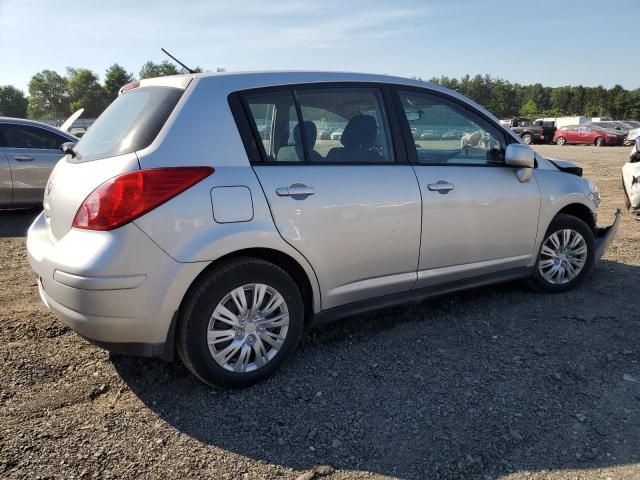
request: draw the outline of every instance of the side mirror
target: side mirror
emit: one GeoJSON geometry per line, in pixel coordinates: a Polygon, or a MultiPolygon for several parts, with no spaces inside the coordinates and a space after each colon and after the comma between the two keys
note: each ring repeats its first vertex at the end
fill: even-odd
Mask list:
{"type": "Polygon", "coordinates": [[[73,149],[76,144],[75,142],[66,142],[61,145],[61,149],[63,153],[68,154],[75,158],[76,153],[73,149]]]}
{"type": "Polygon", "coordinates": [[[506,165],[518,168],[516,173],[520,182],[528,182],[533,174],[533,169],[535,165],[535,153],[529,146],[522,144],[511,144],[507,146],[505,157],[505,163],[506,165]]]}

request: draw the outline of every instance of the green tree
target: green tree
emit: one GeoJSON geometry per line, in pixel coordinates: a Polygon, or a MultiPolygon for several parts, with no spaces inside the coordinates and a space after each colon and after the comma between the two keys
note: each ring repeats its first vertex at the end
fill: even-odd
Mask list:
{"type": "Polygon", "coordinates": [[[32,77],[29,83],[28,116],[31,118],[58,118],[69,114],[69,101],[67,91],[67,80],[54,71],[48,70],[43,70],[32,77]]]}
{"type": "Polygon", "coordinates": [[[74,111],[83,108],[85,109],[83,116],[89,118],[96,118],[104,109],[106,105],[105,93],[99,82],[99,77],[95,73],[88,69],[78,69],[67,67],[68,76],[67,83],[71,110],[74,111]]]}
{"type": "Polygon", "coordinates": [[[111,66],[106,70],[105,75],[104,89],[106,102],[111,103],[118,95],[119,89],[124,85],[132,81],[133,79],[133,75],[125,70],[123,67],[116,63],[111,66]]]}
{"type": "Polygon", "coordinates": [[[526,117],[531,117],[536,116],[539,112],[539,108],[537,104],[532,100],[528,100],[520,109],[520,114],[526,117]]]}
{"type": "Polygon", "coordinates": [[[149,78],[166,76],[171,75],[175,75],[180,73],[180,71],[174,64],[167,61],[162,61],[164,62],[158,64],[151,61],[145,63],[140,71],[140,79],[144,79],[149,78]]]}
{"type": "Polygon", "coordinates": [[[27,111],[28,101],[23,91],[20,90],[10,85],[0,86],[0,116],[6,116],[22,118],[27,117],[27,111]]]}

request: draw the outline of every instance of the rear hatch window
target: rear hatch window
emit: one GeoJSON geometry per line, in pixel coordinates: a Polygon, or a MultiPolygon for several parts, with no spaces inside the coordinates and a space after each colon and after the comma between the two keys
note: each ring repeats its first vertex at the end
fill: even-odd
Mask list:
{"type": "Polygon", "coordinates": [[[75,147],[76,157],[68,160],[74,162],[86,162],[134,152],[145,148],[151,144],[173,110],[184,91],[179,88],[163,86],[150,86],[130,90],[120,96],[106,109],[89,129],[75,147]]]}

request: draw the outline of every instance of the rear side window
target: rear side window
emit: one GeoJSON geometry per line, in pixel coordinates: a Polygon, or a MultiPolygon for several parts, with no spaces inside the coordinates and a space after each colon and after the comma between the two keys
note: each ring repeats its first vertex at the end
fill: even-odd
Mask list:
{"type": "Polygon", "coordinates": [[[247,94],[244,98],[255,136],[263,146],[262,153],[265,160],[271,162],[323,162],[335,164],[388,163],[395,162],[390,133],[381,91],[374,88],[335,87],[331,88],[303,88],[273,93],[247,94]]]}
{"type": "Polygon", "coordinates": [[[56,150],[60,149],[61,145],[69,140],[62,136],[48,130],[41,128],[15,124],[2,124],[0,127],[1,134],[0,134],[2,146],[10,148],[41,149],[47,149],[56,150]]]}
{"type": "Polygon", "coordinates": [[[172,87],[159,86],[136,88],[118,97],[100,116],[84,135],[75,148],[77,154],[76,161],[90,161],[130,153],[146,148],[155,138],[185,90],[172,87]]]}

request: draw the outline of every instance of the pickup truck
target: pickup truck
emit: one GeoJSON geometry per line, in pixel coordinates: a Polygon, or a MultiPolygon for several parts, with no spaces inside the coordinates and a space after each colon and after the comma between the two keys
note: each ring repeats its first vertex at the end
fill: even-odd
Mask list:
{"type": "Polygon", "coordinates": [[[515,118],[500,122],[509,128],[521,137],[525,144],[540,143],[551,143],[553,139],[556,128],[554,122],[546,122],[539,120],[534,121],[524,118],[515,118]]]}

